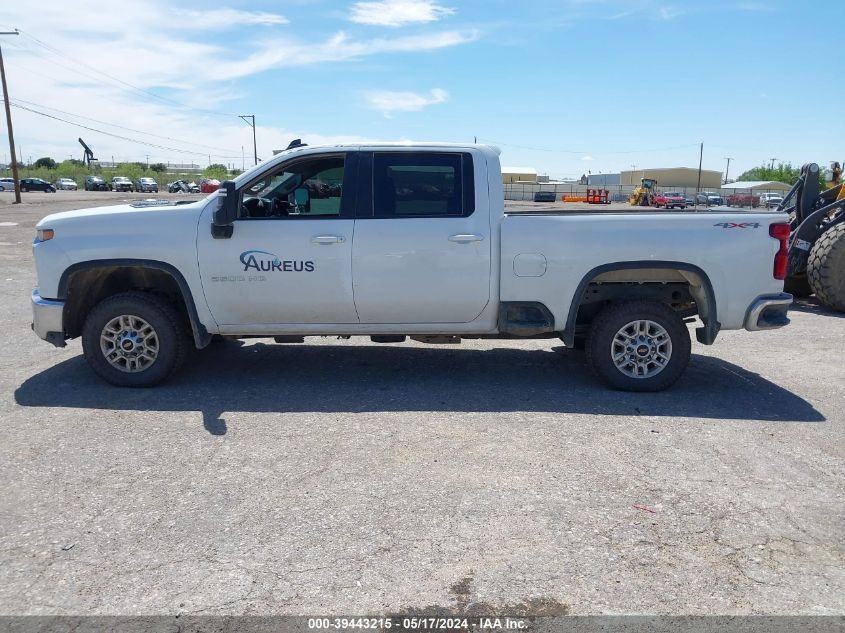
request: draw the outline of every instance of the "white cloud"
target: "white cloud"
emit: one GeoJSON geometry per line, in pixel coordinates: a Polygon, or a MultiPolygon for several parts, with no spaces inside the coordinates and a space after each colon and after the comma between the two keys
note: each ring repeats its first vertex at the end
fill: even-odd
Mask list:
{"type": "Polygon", "coordinates": [[[223,29],[246,25],[262,25],[266,26],[287,24],[289,20],[283,16],[272,13],[260,11],[247,11],[232,9],[220,9],[199,11],[195,10],[173,9],[171,13],[185,19],[179,21],[179,25],[184,28],[201,29],[223,29]]]}
{"type": "MultiPolygon", "coordinates": [[[[205,17],[175,16],[171,0],[124,0],[120,8],[128,15],[144,15],[144,20],[112,21],[91,18],[102,15],[102,0],[74,0],[74,11],[66,11],[66,0],[40,0],[38,13],[21,2],[3,7],[0,26],[21,28],[21,36],[3,39],[3,49],[12,101],[115,134],[188,151],[184,153],[152,147],[73,126],[17,108],[12,109],[16,139],[26,161],[30,156],[81,157],[77,137],[81,136],[103,160],[149,160],[153,162],[194,162],[205,165],[208,160],[240,166],[242,145],[248,167],[252,150],[252,130],[233,115],[241,113],[240,99],[258,97],[244,92],[238,79],[276,68],[356,61],[379,55],[439,50],[476,40],[477,31],[437,31],[411,36],[365,38],[341,32],[299,39],[295,28],[280,38],[271,38],[272,30],[260,28],[261,24],[283,24],[283,15],[218,8],[205,17]],[[214,37],[211,32],[236,22],[249,26],[226,37],[214,37]],[[90,121],[30,105],[40,104],[99,120],[90,121]],[[232,116],[216,116],[208,110],[233,112],[232,116]],[[110,123],[147,132],[138,133],[114,127],[110,123]],[[137,91],[120,81],[139,87],[137,91]]],[[[303,127],[273,127],[270,119],[258,116],[258,156],[266,158],[298,136],[310,144],[373,141],[356,135],[333,135],[330,128],[316,134],[303,127]]],[[[351,127],[343,120],[334,126],[339,132],[351,127]]]]}
{"type": "Polygon", "coordinates": [[[587,155],[581,158],[582,161],[592,161],[595,159],[591,156],[587,155]]]}
{"type": "Polygon", "coordinates": [[[406,112],[419,111],[429,106],[443,103],[447,101],[450,95],[444,90],[436,87],[427,94],[420,94],[408,91],[372,91],[365,95],[370,107],[388,116],[395,112],[406,112]]]}
{"type": "Polygon", "coordinates": [[[381,26],[396,27],[414,23],[424,23],[433,22],[455,13],[454,9],[442,5],[432,0],[376,0],[357,2],[353,5],[349,19],[355,23],[381,26]]]}
{"type": "Polygon", "coordinates": [[[478,38],[478,31],[444,31],[421,35],[363,40],[354,40],[342,31],[321,42],[304,42],[290,39],[266,41],[261,44],[261,50],[242,60],[230,62],[220,61],[215,64],[215,76],[220,79],[229,79],[252,74],[275,68],[310,65],[316,63],[349,61],[384,53],[419,52],[430,51],[454,46],[474,41],[478,38]]]}
{"type": "Polygon", "coordinates": [[[660,20],[668,21],[680,16],[685,12],[675,7],[667,6],[663,6],[658,9],[657,16],[660,20]]]}

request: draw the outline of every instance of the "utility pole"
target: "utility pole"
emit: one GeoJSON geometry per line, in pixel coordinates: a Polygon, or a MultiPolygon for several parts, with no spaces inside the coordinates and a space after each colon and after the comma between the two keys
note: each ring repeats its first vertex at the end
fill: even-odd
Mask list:
{"type": "Polygon", "coordinates": [[[777,159],[775,158],[771,158],[771,165],[770,169],[774,170],[774,164],[777,159]]]}
{"type": "Polygon", "coordinates": [[[256,135],[255,120],[255,115],[239,115],[239,117],[252,127],[253,132],[254,148],[254,156],[255,166],[258,162],[257,153],[256,135]]]}
{"type": "Polygon", "coordinates": [[[733,159],[730,157],[726,157],[727,164],[726,169],[725,175],[724,184],[728,184],[728,177],[730,162],[733,159]]]}
{"type": "MultiPolygon", "coordinates": [[[[21,203],[21,196],[17,165],[15,157],[15,148],[9,98],[4,65],[2,54],[2,49],[0,46],[0,79],[2,86],[6,117],[11,157],[12,176],[14,180],[15,196],[15,204],[21,203]]],[[[18,29],[13,31],[1,32],[0,35],[19,35],[18,29]]]]}
{"type": "Polygon", "coordinates": [[[698,179],[696,201],[696,207],[698,203],[698,193],[700,193],[701,187],[702,164],[703,162],[703,142],[701,142],[700,147],[700,158],[698,174],[698,179]]]}

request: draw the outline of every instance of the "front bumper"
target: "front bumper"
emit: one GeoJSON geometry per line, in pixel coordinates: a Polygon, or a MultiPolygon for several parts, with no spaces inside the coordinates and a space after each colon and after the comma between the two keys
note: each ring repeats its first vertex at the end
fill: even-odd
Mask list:
{"type": "Polygon", "coordinates": [[[754,331],[776,329],[788,325],[790,321],[787,315],[788,309],[793,300],[793,295],[786,293],[760,296],[750,305],[746,314],[744,326],[747,331],[754,331]]]}
{"type": "Polygon", "coordinates": [[[63,316],[64,302],[60,301],[41,298],[38,289],[34,289],[31,297],[33,316],[32,329],[40,338],[49,342],[58,347],[65,347],[65,338],[63,326],[63,316]]]}

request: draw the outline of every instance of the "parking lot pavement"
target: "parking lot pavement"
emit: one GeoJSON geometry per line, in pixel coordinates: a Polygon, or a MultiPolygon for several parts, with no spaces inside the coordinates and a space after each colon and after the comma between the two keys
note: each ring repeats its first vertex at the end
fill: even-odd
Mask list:
{"type": "Polygon", "coordinates": [[[806,301],[796,306],[789,328],[769,333],[725,332],[712,348],[694,344],[691,366],[673,390],[652,395],[607,392],[588,376],[581,353],[547,341],[472,341],[461,346],[377,345],[361,339],[282,346],[263,339],[216,344],[195,354],[172,382],[154,390],[116,389],[98,381],[83,362],[78,341],[57,350],[30,333],[29,293],[35,282],[29,246],[39,217],[82,199],[60,194],[28,194],[24,206],[0,205],[0,421],[0,483],[0,614],[266,614],[378,614],[430,608],[449,612],[481,605],[492,611],[541,608],[547,613],[842,614],[845,607],[843,423],[845,419],[845,319],[806,301]]]}

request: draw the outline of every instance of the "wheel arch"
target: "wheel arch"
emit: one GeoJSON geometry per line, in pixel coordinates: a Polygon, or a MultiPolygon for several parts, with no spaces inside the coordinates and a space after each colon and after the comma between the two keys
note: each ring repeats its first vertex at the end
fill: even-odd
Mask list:
{"type": "Polygon", "coordinates": [[[124,290],[153,288],[160,291],[174,301],[189,325],[196,347],[202,349],[210,343],[211,336],[204,324],[200,321],[193,295],[183,274],[172,264],[155,260],[127,259],[103,259],[78,262],[70,266],[62,273],[58,287],[58,299],[65,301],[63,319],[66,333],[72,337],[80,335],[85,314],[103,298],[124,290]]]}
{"type": "Polygon", "coordinates": [[[592,269],[583,276],[576,289],[570,305],[565,327],[560,337],[568,347],[575,344],[575,331],[579,310],[584,301],[587,290],[591,282],[608,273],[619,273],[624,271],[641,272],[648,270],[676,271],[688,282],[690,293],[695,300],[698,314],[704,326],[696,329],[696,338],[701,344],[709,345],[713,343],[721,327],[717,319],[717,307],[714,290],[710,279],[706,272],[697,266],[686,262],[645,260],[643,261],[626,261],[603,264],[592,269]]]}

